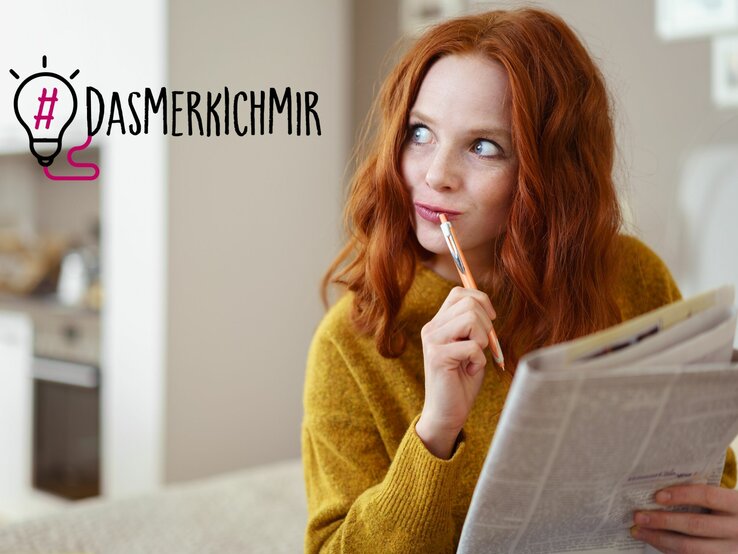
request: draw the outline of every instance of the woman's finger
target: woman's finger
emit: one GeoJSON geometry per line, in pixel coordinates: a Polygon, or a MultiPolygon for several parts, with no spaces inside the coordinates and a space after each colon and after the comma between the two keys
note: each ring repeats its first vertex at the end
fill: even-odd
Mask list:
{"type": "Polygon", "coordinates": [[[464,298],[471,297],[481,305],[488,317],[493,321],[496,317],[496,313],[487,294],[481,291],[472,289],[467,289],[461,286],[457,286],[452,289],[439,310],[439,313],[449,308],[464,298]]]}
{"type": "Polygon", "coordinates": [[[687,505],[703,507],[715,511],[729,514],[738,515],[738,490],[709,485],[694,484],[673,486],[663,489],[654,496],[657,503],[668,506],[674,506],[687,505]]]}
{"type": "Polygon", "coordinates": [[[637,539],[647,543],[664,553],[682,553],[687,552],[695,554],[715,554],[732,552],[736,552],[737,543],[731,540],[698,538],[685,535],[669,531],[656,530],[637,527],[633,527],[631,531],[632,536],[637,539]]]}
{"type": "Polygon", "coordinates": [[[455,316],[432,331],[427,337],[432,341],[441,344],[454,342],[468,339],[474,341],[482,349],[486,348],[489,343],[489,331],[491,327],[491,323],[484,315],[472,310],[473,311],[465,311],[455,316]]]}
{"type": "Polygon", "coordinates": [[[471,340],[453,342],[441,345],[438,350],[443,360],[447,362],[440,367],[449,370],[462,370],[464,362],[468,362],[464,370],[467,374],[471,375],[475,374],[486,365],[486,359],[482,350],[476,342],[471,340]]]}
{"type": "Polygon", "coordinates": [[[634,521],[637,526],[654,530],[661,530],[672,531],[696,537],[715,538],[725,538],[738,537],[738,519],[723,515],[660,511],[640,511],[635,514],[634,521]]]}

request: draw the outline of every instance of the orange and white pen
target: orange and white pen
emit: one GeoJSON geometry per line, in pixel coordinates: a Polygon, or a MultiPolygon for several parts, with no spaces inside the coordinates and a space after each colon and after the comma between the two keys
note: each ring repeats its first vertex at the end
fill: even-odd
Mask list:
{"type": "MultiPolygon", "coordinates": [[[[451,223],[447,219],[445,214],[440,214],[441,226],[442,231],[452,257],[455,263],[457,271],[465,288],[470,289],[478,290],[476,283],[471,273],[471,270],[460,247],[451,223]]],[[[505,370],[504,359],[498,338],[493,326],[489,333],[489,341],[490,347],[494,360],[500,367],[503,371],[505,370]]]]}

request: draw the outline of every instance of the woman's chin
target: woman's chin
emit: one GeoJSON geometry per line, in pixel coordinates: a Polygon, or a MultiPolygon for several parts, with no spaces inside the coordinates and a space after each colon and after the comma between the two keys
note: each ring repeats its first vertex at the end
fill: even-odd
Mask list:
{"type": "Polygon", "coordinates": [[[417,237],[420,244],[423,248],[434,255],[445,254],[449,253],[447,245],[439,230],[439,237],[432,236],[428,236],[423,233],[419,233],[417,237]]]}

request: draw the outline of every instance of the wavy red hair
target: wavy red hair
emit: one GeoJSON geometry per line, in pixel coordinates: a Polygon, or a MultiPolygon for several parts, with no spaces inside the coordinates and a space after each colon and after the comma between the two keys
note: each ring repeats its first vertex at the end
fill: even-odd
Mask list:
{"type": "Polygon", "coordinates": [[[520,164],[505,232],[494,247],[497,261],[489,280],[498,317],[497,331],[509,365],[514,367],[521,355],[535,348],[567,340],[607,327],[621,319],[614,297],[616,247],[621,215],[612,176],[615,146],[610,104],[603,77],[580,40],[561,18],[545,11],[529,8],[509,11],[493,11],[449,20],[430,29],[418,39],[387,77],[377,98],[378,130],[353,178],[343,218],[350,238],[327,271],[320,288],[325,305],[330,284],[339,284],[354,292],[352,320],[360,331],[374,335],[378,351],[385,357],[397,357],[405,350],[406,338],[397,320],[401,304],[413,281],[417,262],[432,255],[418,243],[413,227],[413,206],[400,172],[400,158],[407,134],[408,116],[423,79],[432,64],[444,55],[480,53],[506,68],[511,92],[513,146],[520,164]]]}

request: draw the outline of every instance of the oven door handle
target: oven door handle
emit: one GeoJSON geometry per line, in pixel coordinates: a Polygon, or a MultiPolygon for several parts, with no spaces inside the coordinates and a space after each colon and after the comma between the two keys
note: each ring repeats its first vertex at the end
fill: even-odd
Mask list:
{"type": "Polygon", "coordinates": [[[47,381],[81,387],[88,388],[97,388],[99,385],[99,369],[92,365],[40,357],[33,358],[33,366],[32,375],[34,379],[47,381]]]}

